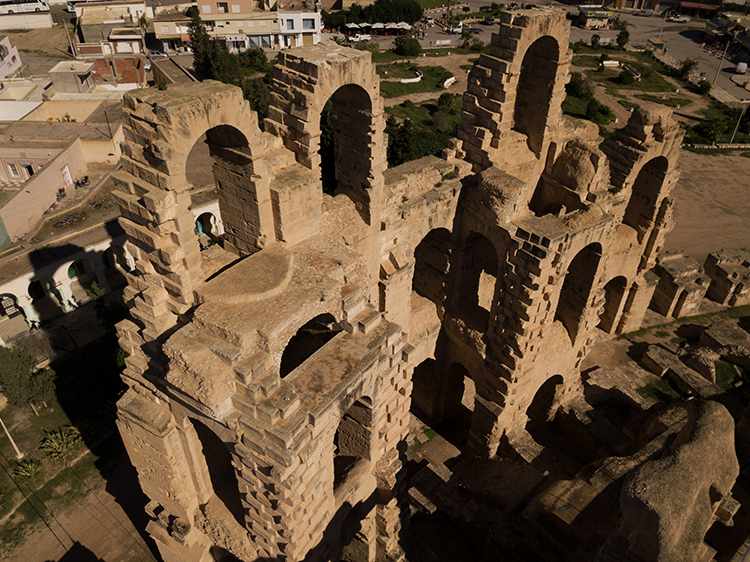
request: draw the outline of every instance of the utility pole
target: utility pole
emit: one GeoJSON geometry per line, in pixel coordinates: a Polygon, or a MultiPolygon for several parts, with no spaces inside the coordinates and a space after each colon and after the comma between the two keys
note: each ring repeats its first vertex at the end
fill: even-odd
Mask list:
{"type": "Polygon", "coordinates": [[[658,36],[658,38],[660,41],[662,34],[664,28],[667,17],[666,11],[665,10],[665,14],[658,36]]]}
{"type": "Polygon", "coordinates": [[[719,75],[719,73],[722,67],[724,59],[730,43],[731,41],[731,37],[727,42],[722,54],[721,58],[717,67],[717,69],[712,85],[715,85],[719,75]]]}
{"type": "Polygon", "coordinates": [[[4,423],[0,417],[0,424],[5,432],[9,440],[15,451],[17,460],[21,460],[24,456],[20,451],[4,423]]]}
{"type": "Polygon", "coordinates": [[[734,139],[739,127],[741,121],[747,109],[748,105],[749,103],[750,105],[750,100],[747,101],[743,100],[743,107],[731,137],[730,141],[730,145],[733,143],[734,139]]]}

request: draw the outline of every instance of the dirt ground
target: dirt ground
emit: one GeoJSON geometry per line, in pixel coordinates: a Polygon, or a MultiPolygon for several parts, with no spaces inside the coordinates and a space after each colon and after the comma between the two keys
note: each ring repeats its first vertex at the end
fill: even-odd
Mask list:
{"type": "MultiPolygon", "coordinates": [[[[45,28],[26,30],[20,30],[16,31],[4,30],[3,34],[8,36],[12,45],[16,46],[21,54],[22,62],[24,58],[23,53],[30,53],[51,56],[62,56],[69,51],[69,45],[65,30],[62,25],[58,24],[50,28],[45,28]]],[[[72,34],[72,29],[68,25],[68,32],[72,34]]]]}

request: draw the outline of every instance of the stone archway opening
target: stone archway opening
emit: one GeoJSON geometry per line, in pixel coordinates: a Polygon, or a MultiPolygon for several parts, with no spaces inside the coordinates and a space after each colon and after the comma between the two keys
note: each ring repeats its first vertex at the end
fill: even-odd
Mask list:
{"type": "Polygon", "coordinates": [[[598,268],[601,256],[602,248],[599,243],[593,243],[582,249],[571,261],[561,289],[554,320],[561,322],[565,328],[573,344],[574,344],[590,299],[591,292],[598,268]]]}
{"type": "Polygon", "coordinates": [[[460,280],[460,285],[458,289],[458,306],[462,314],[467,314],[480,331],[488,330],[490,312],[492,308],[499,269],[498,253],[494,245],[484,236],[473,231],[465,240],[461,263],[460,280]]]}
{"type": "Polygon", "coordinates": [[[445,301],[447,278],[450,265],[450,251],[451,235],[450,231],[444,228],[438,228],[432,230],[426,235],[415,249],[414,254],[414,270],[412,282],[412,290],[420,296],[428,299],[436,304],[441,305],[445,301]]]}
{"type": "Polygon", "coordinates": [[[126,253],[123,247],[118,245],[114,245],[105,250],[102,255],[102,261],[105,270],[104,273],[109,286],[113,289],[127,284],[127,279],[123,273],[133,271],[128,261],[126,253]]]}
{"type": "Polygon", "coordinates": [[[319,143],[320,169],[323,192],[329,195],[345,194],[352,200],[359,214],[366,224],[370,224],[371,183],[372,101],[366,90],[357,84],[347,84],[337,89],[324,105],[321,111],[319,124],[320,130],[319,143]]]}
{"type": "Polygon", "coordinates": [[[554,417],[557,410],[556,398],[563,381],[562,375],[554,375],[541,385],[535,394],[533,399],[526,412],[528,419],[538,424],[544,424],[550,422],[554,417]]]}
{"type": "Polygon", "coordinates": [[[627,286],[627,279],[623,276],[618,276],[609,281],[604,287],[605,295],[605,303],[599,317],[599,328],[608,333],[612,333],[616,329],[618,325],[624,298],[627,286]]]}
{"type": "Polygon", "coordinates": [[[641,169],[633,185],[632,192],[622,220],[622,224],[629,226],[636,231],[639,243],[642,242],[654,219],[657,209],[657,201],[669,167],[669,162],[667,158],[660,156],[649,160],[641,169]]]}
{"type": "Polygon", "coordinates": [[[32,305],[39,319],[43,321],[50,319],[66,311],[64,298],[57,288],[53,278],[46,276],[35,280],[29,284],[28,293],[32,300],[32,305]]]}
{"type": "Polygon", "coordinates": [[[304,324],[290,340],[283,353],[280,366],[280,377],[284,378],[297,368],[342,330],[334,317],[327,313],[318,316],[304,324]]]}
{"type": "Polygon", "coordinates": [[[543,142],[546,125],[551,107],[551,103],[560,54],[557,40],[551,36],[544,36],[536,40],[527,50],[523,59],[517,88],[513,122],[513,129],[527,136],[530,148],[539,155],[543,142]]]}
{"type": "Polygon", "coordinates": [[[210,429],[203,423],[193,418],[189,418],[201,444],[208,472],[209,479],[212,486],[214,495],[220,500],[240,525],[245,528],[245,511],[242,504],[237,478],[232,462],[232,456],[227,446],[214,431],[210,429]]]}
{"type": "Polygon", "coordinates": [[[347,411],[342,418],[334,436],[334,491],[341,486],[358,463],[370,460],[371,456],[373,418],[372,413],[372,400],[368,397],[361,397],[347,411]]]}

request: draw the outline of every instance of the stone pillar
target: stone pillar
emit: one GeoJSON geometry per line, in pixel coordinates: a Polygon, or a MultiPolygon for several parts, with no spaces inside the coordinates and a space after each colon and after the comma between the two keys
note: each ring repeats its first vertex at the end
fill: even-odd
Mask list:
{"type": "Polygon", "coordinates": [[[75,307],[70,304],[75,301],[72,294],[69,283],[59,283],[56,287],[62,297],[62,302],[60,303],[65,313],[72,311],[75,307]]]}

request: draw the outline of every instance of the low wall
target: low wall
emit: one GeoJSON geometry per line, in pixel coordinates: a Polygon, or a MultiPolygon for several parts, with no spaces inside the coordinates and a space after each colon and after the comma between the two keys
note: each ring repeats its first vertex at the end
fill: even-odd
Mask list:
{"type": "Polygon", "coordinates": [[[17,29],[51,28],[53,24],[52,18],[49,12],[29,12],[20,14],[6,14],[0,15],[0,30],[17,29]]]}

